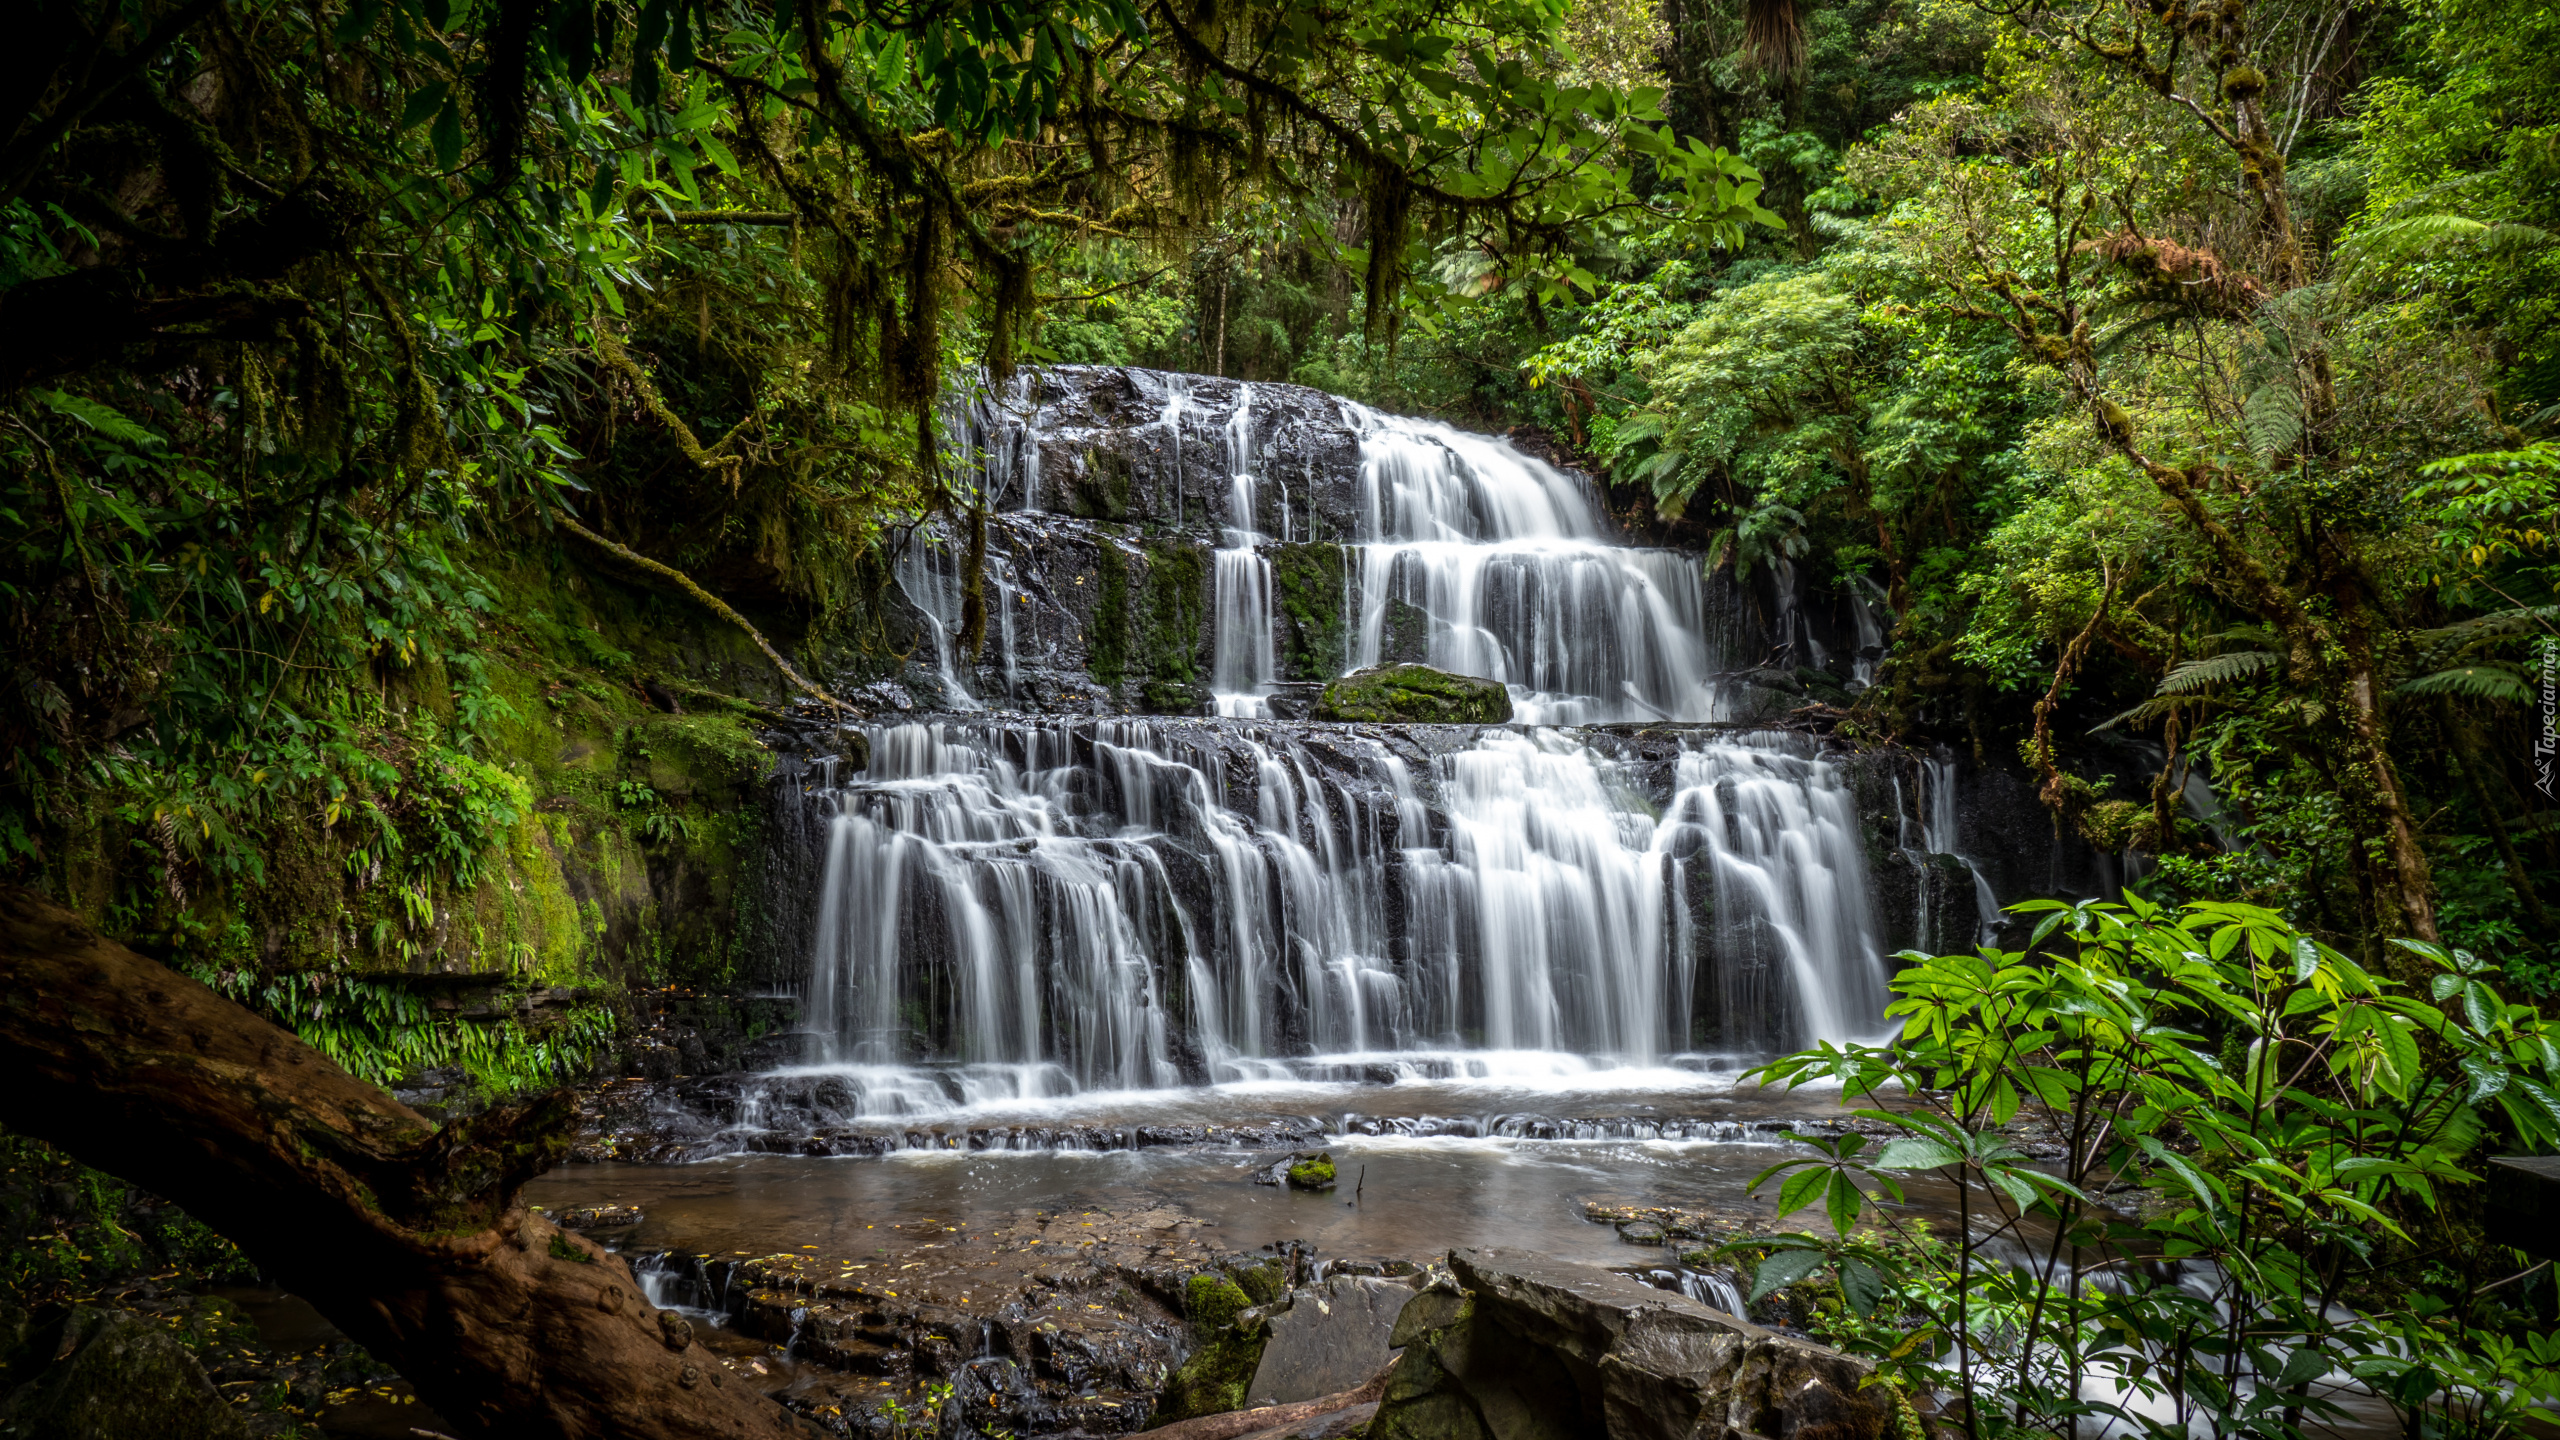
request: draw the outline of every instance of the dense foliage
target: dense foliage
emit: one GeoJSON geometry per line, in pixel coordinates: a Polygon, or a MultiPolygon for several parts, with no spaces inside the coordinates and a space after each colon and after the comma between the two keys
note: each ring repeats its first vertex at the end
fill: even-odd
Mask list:
{"type": "Polygon", "coordinates": [[[2093,1424],[2139,1434],[2290,1435],[2343,1418],[2357,1380],[2400,1409],[2408,1434],[2503,1435],[2560,1392],[2560,1333],[2547,1277],[2505,1265],[2503,1248],[2447,1236],[2444,1215],[2477,1177],[2467,1160],[2490,1130],[2537,1149],[2560,1138],[2560,1043],[2535,1008],[2502,997],[2496,967],[2467,952],[2404,941],[2432,979],[2414,994],[2254,907],[2033,903],[2044,915],[2029,951],[1910,957],[1894,982],[1899,1045],[1824,1047],[1777,1062],[1763,1073],[1788,1084],[1834,1083],[1893,1137],[1871,1155],[1861,1134],[1817,1142],[1824,1154],[1774,1165],[1781,1213],[1822,1206],[1831,1230],[1757,1242],[1756,1296],[1822,1274],[1837,1285],[1834,1338],[1873,1354],[1909,1393],[1942,1397],[1965,1435],[2076,1434],[2093,1424]],[[1907,1184],[1951,1201],[1956,1222],[1940,1234],[1903,1212],[1907,1184]]]}
{"type": "Polygon", "coordinates": [[[1883,603],[1895,651],[1846,724],[1871,737],[1949,741],[2036,767],[2056,818],[2103,848],[2154,856],[2159,894],[2269,903],[2377,967],[2399,964],[2380,941],[2399,934],[2504,951],[2528,993],[2556,986],[2546,896],[2560,879],[2544,659],[2560,641],[2560,450],[2555,450],[2555,123],[2548,10],[2490,0],[2388,12],[2333,7],[2058,4],[1901,12],[1769,87],[1772,113],[1730,124],[1803,127],[1797,152],[1821,161],[1814,189],[1771,173],[1771,197],[1803,209],[1797,232],[1720,266],[1681,256],[1630,271],[1524,368],[1612,473],[1744,576],[1784,562],[1883,603]],[[1821,85],[1852,101],[1916,54],[1944,57],[1889,121],[1814,144],[1821,85]],[[2200,817],[2185,801],[2190,773],[2211,778],[2222,813],[2200,817]]]}

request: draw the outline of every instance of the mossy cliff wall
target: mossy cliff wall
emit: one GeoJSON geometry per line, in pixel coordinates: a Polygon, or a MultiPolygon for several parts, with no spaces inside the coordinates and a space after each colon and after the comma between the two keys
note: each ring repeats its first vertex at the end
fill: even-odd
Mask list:
{"type": "MultiPolygon", "coordinates": [[[[740,1000],[781,986],[766,887],[772,757],[760,736],[785,700],[776,671],[740,631],[688,598],[646,587],[588,554],[513,536],[467,556],[487,609],[445,645],[421,645],[409,661],[314,677],[296,702],[364,714],[338,766],[235,822],[230,864],[215,865],[211,845],[172,862],[167,830],[194,817],[96,810],[53,855],[48,885],[101,926],[313,1036],[338,1025],[358,1069],[398,1075],[399,1032],[458,1018],[501,1026],[481,1050],[498,1067],[567,1026],[581,1038],[556,1054],[613,1065],[661,1019],[689,1033],[684,1068],[739,1061],[744,1043],[782,1025],[784,1003],[740,1000]]],[[[778,612],[755,617],[768,634],[820,673],[857,669],[801,616],[778,612]]]]}

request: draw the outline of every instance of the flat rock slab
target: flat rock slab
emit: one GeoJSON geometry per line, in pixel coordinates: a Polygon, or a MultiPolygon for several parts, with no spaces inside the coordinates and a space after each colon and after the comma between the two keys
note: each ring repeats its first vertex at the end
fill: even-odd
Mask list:
{"type": "Polygon", "coordinates": [[[1268,1343],[1248,1391],[1252,1406],[1285,1404],[1353,1390],[1377,1374],[1391,1359],[1390,1339],[1399,1313],[1415,1291],[1405,1279],[1337,1276],[1292,1292],[1289,1308],[1270,1316],[1268,1343]]]}

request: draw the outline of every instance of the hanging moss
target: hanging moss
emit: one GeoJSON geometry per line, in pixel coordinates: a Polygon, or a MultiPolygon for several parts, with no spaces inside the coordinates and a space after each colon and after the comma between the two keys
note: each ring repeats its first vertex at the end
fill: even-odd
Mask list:
{"type": "Polygon", "coordinates": [[[1207,551],[1196,545],[1150,545],[1148,549],[1153,615],[1150,667],[1155,680],[1185,684],[1197,678],[1200,634],[1205,620],[1205,601],[1208,585],[1207,551]]]}

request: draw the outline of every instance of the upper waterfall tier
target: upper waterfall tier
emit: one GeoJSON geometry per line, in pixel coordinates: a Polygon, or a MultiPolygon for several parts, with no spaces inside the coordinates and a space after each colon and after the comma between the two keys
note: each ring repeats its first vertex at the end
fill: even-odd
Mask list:
{"type": "Polygon", "coordinates": [[[901,589],[920,614],[916,638],[952,708],[1126,709],[1264,717],[1291,714],[1283,689],[1376,664],[1410,660],[1505,682],[1527,723],[1719,719],[1729,714],[1716,680],[1722,623],[1696,555],[1626,546],[1595,484],[1493,437],[1378,412],[1307,388],[1101,366],[1032,371],[951,414],[954,445],[976,461],[982,488],[1001,515],[990,534],[990,575],[1002,596],[1004,695],[992,695],[949,655],[958,620],[957,547],[928,533],[901,567],[901,589]],[[1081,671],[1092,687],[1079,694],[1038,687],[1061,670],[1081,671]],[[1105,690],[1119,705],[1084,703],[1105,690]]]}

